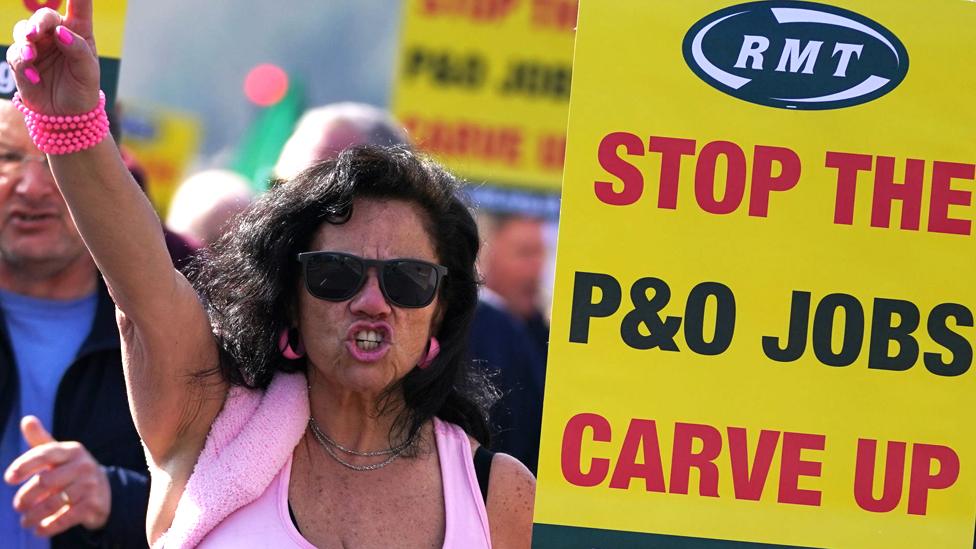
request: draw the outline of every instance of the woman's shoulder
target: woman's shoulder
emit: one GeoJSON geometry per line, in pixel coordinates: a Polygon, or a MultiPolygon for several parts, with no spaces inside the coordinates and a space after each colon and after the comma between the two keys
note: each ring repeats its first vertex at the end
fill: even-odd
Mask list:
{"type": "MultiPolygon", "coordinates": [[[[526,466],[511,455],[500,453],[494,453],[491,463],[486,507],[493,546],[501,548],[518,548],[530,546],[535,494],[536,479],[526,466]]],[[[473,455],[480,445],[473,437],[468,436],[473,455]]]]}
{"type": "Polygon", "coordinates": [[[535,492],[536,479],[526,466],[513,456],[503,453],[494,453],[491,466],[489,489],[489,503],[495,498],[501,498],[506,501],[505,506],[510,508],[525,507],[531,515],[535,492]]]}
{"type": "Polygon", "coordinates": [[[486,507],[493,547],[500,548],[528,548],[531,544],[531,536],[533,519],[536,479],[521,462],[509,455],[500,453],[494,456],[489,484],[488,499],[486,507]]]}
{"type": "MultiPolygon", "coordinates": [[[[534,496],[536,479],[526,466],[517,459],[509,454],[492,452],[492,456],[489,483],[489,504],[494,494],[507,500],[513,505],[521,501],[528,503],[530,514],[534,496]]],[[[464,434],[469,446],[473,457],[481,445],[472,435],[464,434]]],[[[440,424],[460,431],[460,428],[451,423],[440,420],[440,424]]]]}
{"type": "MultiPolygon", "coordinates": [[[[492,452],[493,456],[492,463],[492,480],[494,480],[496,471],[505,476],[511,476],[515,479],[521,479],[521,481],[530,481],[534,487],[535,481],[535,477],[524,464],[514,457],[508,454],[497,452],[492,452]]],[[[472,455],[476,454],[478,448],[482,446],[475,438],[470,435],[465,435],[470,446],[472,455]]]]}

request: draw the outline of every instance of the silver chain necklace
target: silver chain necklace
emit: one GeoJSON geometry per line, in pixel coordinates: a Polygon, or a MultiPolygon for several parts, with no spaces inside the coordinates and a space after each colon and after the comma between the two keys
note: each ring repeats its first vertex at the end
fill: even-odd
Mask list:
{"type": "Polygon", "coordinates": [[[413,438],[409,439],[399,446],[380,450],[362,452],[345,447],[330,437],[323,431],[320,428],[314,418],[310,417],[309,423],[311,428],[318,438],[324,439],[327,444],[347,454],[365,457],[372,457],[397,453],[401,453],[413,443],[413,438]]]}
{"type": "Polygon", "coordinates": [[[388,465],[398,458],[405,450],[413,444],[415,437],[412,437],[399,446],[382,450],[362,452],[346,448],[326,435],[319,427],[314,418],[310,416],[309,425],[314,437],[330,456],[336,461],[347,468],[358,471],[367,471],[379,469],[388,465]],[[374,457],[384,455],[390,455],[384,460],[375,464],[358,465],[346,461],[336,453],[335,449],[351,455],[366,457],[374,457]]]}

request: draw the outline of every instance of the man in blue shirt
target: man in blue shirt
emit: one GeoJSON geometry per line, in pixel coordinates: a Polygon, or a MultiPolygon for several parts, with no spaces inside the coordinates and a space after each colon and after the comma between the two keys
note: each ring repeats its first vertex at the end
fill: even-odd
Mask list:
{"type": "Polygon", "coordinates": [[[492,421],[500,427],[499,448],[518,457],[535,473],[538,458],[549,330],[548,323],[539,307],[546,253],[543,219],[524,215],[482,211],[478,215],[479,231],[485,242],[479,256],[479,263],[485,282],[472,330],[473,357],[485,360],[499,372],[495,380],[504,391],[501,400],[492,410],[492,421]],[[510,333],[497,343],[488,344],[483,334],[496,334],[510,333]],[[499,312],[503,312],[510,320],[501,321],[499,312]]]}
{"type": "Polygon", "coordinates": [[[543,357],[547,356],[549,328],[546,317],[540,309],[544,267],[546,262],[545,221],[541,218],[525,215],[482,212],[478,218],[480,233],[485,242],[478,264],[482,268],[486,286],[501,300],[499,304],[522,321],[543,357]]]}
{"type": "Polygon", "coordinates": [[[0,466],[6,482],[0,484],[0,539],[5,547],[36,548],[94,546],[145,547],[145,511],[148,499],[148,482],[145,459],[127,407],[114,309],[92,259],[74,225],[43,156],[32,143],[20,113],[7,101],[0,102],[0,429],[0,466]]]}

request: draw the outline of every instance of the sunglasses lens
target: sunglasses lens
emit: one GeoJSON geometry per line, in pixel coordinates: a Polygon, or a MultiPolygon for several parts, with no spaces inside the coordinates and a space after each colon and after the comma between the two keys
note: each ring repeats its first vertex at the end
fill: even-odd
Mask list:
{"type": "Polygon", "coordinates": [[[323,254],[314,256],[307,261],[305,274],[309,292],[316,297],[327,300],[336,301],[341,301],[349,298],[357,292],[364,278],[364,264],[356,258],[342,255],[323,254]]]}
{"type": "Polygon", "coordinates": [[[422,307],[427,305],[432,301],[437,288],[438,279],[436,269],[431,265],[417,261],[404,260],[400,261],[391,261],[384,266],[383,276],[384,285],[387,296],[392,302],[404,307],[422,307]]]}

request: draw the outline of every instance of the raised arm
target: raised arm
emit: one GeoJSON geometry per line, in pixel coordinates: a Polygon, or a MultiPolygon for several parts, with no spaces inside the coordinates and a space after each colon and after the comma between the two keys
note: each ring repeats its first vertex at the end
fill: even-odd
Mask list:
{"type": "MultiPolygon", "coordinates": [[[[158,217],[122,162],[110,135],[99,142],[84,150],[48,156],[54,176],[82,236],[101,271],[122,314],[119,323],[125,344],[126,374],[131,409],[138,430],[157,466],[178,477],[195,459],[226,392],[226,384],[218,378],[203,383],[193,374],[217,367],[217,351],[204,310],[190,284],[171,266],[158,217]]],[[[99,104],[99,70],[92,27],[92,0],[68,0],[66,16],[44,7],[26,21],[18,22],[14,32],[15,43],[8,49],[7,59],[14,72],[22,104],[36,116],[75,116],[93,111],[99,104]]]]}

